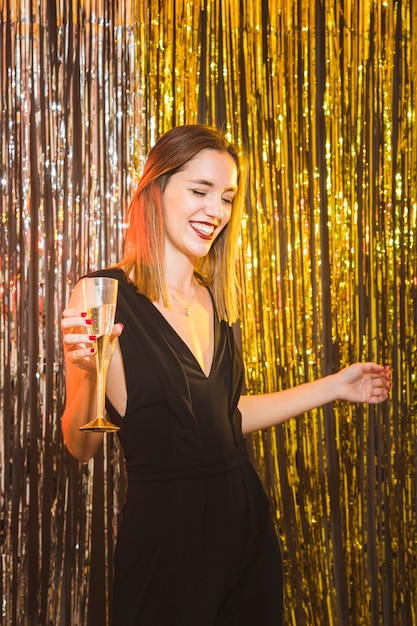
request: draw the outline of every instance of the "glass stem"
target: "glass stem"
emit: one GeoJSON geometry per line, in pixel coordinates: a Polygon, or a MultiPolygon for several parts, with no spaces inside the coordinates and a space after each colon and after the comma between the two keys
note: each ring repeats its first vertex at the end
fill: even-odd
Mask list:
{"type": "Polygon", "coordinates": [[[101,418],[104,417],[105,393],[105,371],[103,362],[96,355],[97,375],[97,387],[96,389],[97,399],[96,416],[101,418]]]}

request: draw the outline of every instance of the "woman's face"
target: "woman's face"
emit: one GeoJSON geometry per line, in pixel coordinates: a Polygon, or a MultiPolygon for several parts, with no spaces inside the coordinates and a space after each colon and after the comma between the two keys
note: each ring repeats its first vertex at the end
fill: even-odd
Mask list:
{"type": "Polygon", "coordinates": [[[223,153],[210,149],[205,149],[200,152],[180,171],[172,175],[168,180],[162,196],[162,203],[165,225],[165,235],[166,257],[168,264],[172,255],[183,254],[193,262],[205,256],[216,238],[229,221],[232,209],[232,202],[237,190],[237,168],[233,157],[228,153],[223,153]]]}

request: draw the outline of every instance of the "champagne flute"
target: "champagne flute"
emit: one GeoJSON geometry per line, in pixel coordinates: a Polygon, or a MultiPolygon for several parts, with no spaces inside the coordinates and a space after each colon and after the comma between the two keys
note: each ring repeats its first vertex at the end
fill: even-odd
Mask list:
{"type": "Polygon", "coordinates": [[[95,355],[97,374],[96,399],[96,418],[80,428],[81,431],[110,432],[115,432],[121,429],[105,418],[105,396],[106,380],[108,367],[113,350],[113,343],[109,343],[114,321],[117,300],[118,280],[106,277],[87,277],[82,280],[84,303],[88,318],[92,320],[91,332],[96,338],[93,342],[96,350],[95,355]]]}

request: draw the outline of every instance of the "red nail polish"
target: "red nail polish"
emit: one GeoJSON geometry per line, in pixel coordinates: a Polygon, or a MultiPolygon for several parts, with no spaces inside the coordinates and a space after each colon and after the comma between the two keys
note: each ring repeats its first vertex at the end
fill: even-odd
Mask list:
{"type": "Polygon", "coordinates": [[[81,317],[85,318],[87,315],[87,313],[86,312],[82,312],[81,315],[81,317]]]}
{"type": "Polygon", "coordinates": [[[90,351],[92,353],[96,352],[95,351],[95,348],[91,348],[90,351]]]}
{"type": "Polygon", "coordinates": [[[91,325],[93,324],[93,320],[91,319],[87,319],[86,322],[87,325],[91,325]]]}
{"type": "Polygon", "coordinates": [[[91,341],[95,341],[97,338],[97,336],[95,335],[91,335],[90,337],[89,335],[89,340],[91,341]]]}

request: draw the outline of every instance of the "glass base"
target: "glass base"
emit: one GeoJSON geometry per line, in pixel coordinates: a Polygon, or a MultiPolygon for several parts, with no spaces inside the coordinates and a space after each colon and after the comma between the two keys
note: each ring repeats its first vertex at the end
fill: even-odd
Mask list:
{"type": "Polygon", "coordinates": [[[80,431],[99,432],[116,432],[120,430],[120,428],[108,420],[102,417],[97,417],[85,425],[79,428],[80,431]]]}

